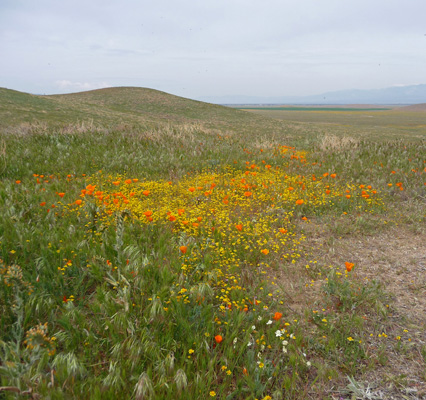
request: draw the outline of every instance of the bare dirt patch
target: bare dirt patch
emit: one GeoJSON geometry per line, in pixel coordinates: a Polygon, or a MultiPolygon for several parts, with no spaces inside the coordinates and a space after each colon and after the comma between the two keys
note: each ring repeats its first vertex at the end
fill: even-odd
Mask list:
{"type": "Polygon", "coordinates": [[[400,228],[394,228],[387,232],[381,233],[375,236],[359,237],[349,237],[338,240],[334,245],[331,254],[333,263],[342,264],[346,261],[354,262],[359,273],[371,279],[376,279],[383,283],[386,290],[394,296],[394,306],[399,313],[426,330],[426,242],[424,237],[400,228]]]}
{"type": "Polygon", "coordinates": [[[389,231],[373,236],[357,238],[351,237],[339,240],[335,245],[333,258],[335,262],[342,263],[349,259],[354,262],[360,274],[366,277],[380,281],[387,292],[393,296],[392,307],[394,311],[392,317],[392,325],[396,328],[407,329],[411,340],[408,344],[404,354],[396,353],[390,345],[387,352],[388,361],[386,365],[370,373],[364,379],[371,381],[390,399],[395,398],[426,398],[425,363],[420,350],[426,343],[426,242],[424,237],[415,234],[402,228],[395,228],[389,231]]]}
{"type": "MultiPolygon", "coordinates": [[[[385,351],[386,361],[356,379],[378,396],[370,398],[397,399],[426,399],[426,367],[424,354],[426,347],[426,241],[424,237],[403,227],[394,227],[366,236],[352,234],[336,239],[314,223],[305,225],[308,236],[309,246],[314,247],[315,260],[324,265],[344,266],[346,261],[356,264],[352,272],[364,279],[379,281],[385,290],[392,298],[389,306],[391,311],[386,328],[391,339],[387,342],[385,351]],[[397,351],[395,347],[395,337],[405,328],[409,340],[397,351]]],[[[316,280],[311,290],[302,291],[305,284],[300,278],[298,285],[290,285],[287,276],[285,287],[291,301],[290,306],[294,311],[301,312],[303,308],[310,307],[323,296],[321,289],[322,279],[316,280]]],[[[342,390],[335,388],[327,393],[343,393],[348,382],[342,379],[338,385],[342,385],[342,390]]],[[[300,270],[306,260],[298,262],[300,270]]],[[[278,279],[283,282],[285,273],[278,279]]],[[[343,399],[348,397],[335,397],[331,397],[343,399]]]]}

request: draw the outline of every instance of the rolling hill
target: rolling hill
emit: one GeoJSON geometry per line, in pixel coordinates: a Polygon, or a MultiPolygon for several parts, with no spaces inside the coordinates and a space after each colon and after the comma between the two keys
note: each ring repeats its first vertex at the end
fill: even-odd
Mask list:
{"type": "Polygon", "coordinates": [[[183,123],[200,123],[207,127],[218,129],[244,129],[244,125],[277,127],[278,123],[243,111],[183,98],[152,89],[131,87],[117,87],[70,94],[45,96],[28,94],[0,87],[0,126],[8,127],[26,123],[42,122],[51,125],[72,123],[89,120],[102,125],[132,124],[183,123]]]}

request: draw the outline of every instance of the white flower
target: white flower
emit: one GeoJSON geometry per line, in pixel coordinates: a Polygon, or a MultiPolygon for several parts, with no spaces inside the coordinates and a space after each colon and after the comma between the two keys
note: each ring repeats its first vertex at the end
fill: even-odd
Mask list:
{"type": "Polygon", "coordinates": [[[286,340],[285,339],[282,343],[283,347],[284,346],[288,345],[288,341],[286,340]]]}
{"type": "Polygon", "coordinates": [[[255,325],[253,325],[251,329],[254,330],[256,329],[255,325]]]}
{"type": "Polygon", "coordinates": [[[250,342],[248,342],[247,345],[249,347],[253,344],[250,342]]]}
{"type": "Polygon", "coordinates": [[[278,337],[282,336],[282,334],[281,330],[277,330],[275,333],[276,337],[278,337]]]}
{"type": "Polygon", "coordinates": [[[311,366],[311,362],[309,361],[305,364],[309,367],[311,366]]]}
{"type": "Polygon", "coordinates": [[[234,346],[237,342],[238,340],[237,336],[233,341],[234,346]]]}
{"type": "Polygon", "coordinates": [[[265,324],[269,325],[273,323],[272,320],[270,320],[265,324]]]}
{"type": "Polygon", "coordinates": [[[282,351],[283,349],[283,353],[287,353],[287,348],[285,347],[283,347],[282,351]]]}
{"type": "Polygon", "coordinates": [[[260,316],[258,316],[258,321],[261,321],[262,319],[262,317],[260,316]]]}

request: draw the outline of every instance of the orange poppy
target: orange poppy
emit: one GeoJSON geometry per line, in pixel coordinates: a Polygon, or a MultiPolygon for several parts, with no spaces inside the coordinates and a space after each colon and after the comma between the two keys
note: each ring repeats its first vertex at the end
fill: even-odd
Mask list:
{"type": "Polygon", "coordinates": [[[354,263],[346,262],[345,261],[345,266],[347,271],[350,272],[354,266],[354,263]]]}
{"type": "Polygon", "coordinates": [[[120,183],[120,181],[113,181],[112,184],[116,186],[118,186],[120,183]]]}
{"type": "Polygon", "coordinates": [[[283,315],[283,314],[279,312],[275,312],[273,319],[277,321],[281,319],[283,315]]]}
{"type": "Polygon", "coordinates": [[[151,217],[153,213],[151,210],[148,210],[144,212],[144,215],[147,217],[151,217]]]}
{"type": "Polygon", "coordinates": [[[142,193],[143,195],[148,196],[150,193],[150,191],[148,190],[144,190],[142,193]]]}
{"type": "Polygon", "coordinates": [[[57,193],[62,199],[65,195],[65,193],[61,192],[62,193],[57,193]]]}
{"type": "Polygon", "coordinates": [[[266,255],[270,252],[269,251],[268,249],[262,249],[261,252],[266,255]]]}
{"type": "Polygon", "coordinates": [[[220,335],[216,335],[215,338],[216,343],[218,343],[218,344],[222,342],[223,341],[223,337],[220,335]]]}
{"type": "Polygon", "coordinates": [[[188,190],[191,192],[194,192],[196,189],[194,187],[190,187],[188,190]]]}
{"type": "Polygon", "coordinates": [[[238,229],[240,231],[242,231],[243,227],[243,225],[242,224],[238,224],[235,226],[237,230],[238,229]]]}
{"type": "Polygon", "coordinates": [[[82,204],[82,200],[79,199],[75,201],[76,206],[77,205],[81,205],[82,204]]]}
{"type": "Polygon", "coordinates": [[[296,205],[301,205],[305,202],[304,201],[303,199],[298,199],[300,200],[296,200],[296,205]]]}
{"type": "Polygon", "coordinates": [[[244,193],[244,196],[249,197],[252,195],[252,194],[253,193],[248,191],[244,193]]]}
{"type": "Polygon", "coordinates": [[[130,179],[128,179],[126,180],[125,181],[126,184],[131,184],[132,182],[132,180],[130,179]]]}
{"type": "Polygon", "coordinates": [[[180,248],[179,248],[182,254],[185,254],[187,251],[187,246],[180,246],[180,248]]]}

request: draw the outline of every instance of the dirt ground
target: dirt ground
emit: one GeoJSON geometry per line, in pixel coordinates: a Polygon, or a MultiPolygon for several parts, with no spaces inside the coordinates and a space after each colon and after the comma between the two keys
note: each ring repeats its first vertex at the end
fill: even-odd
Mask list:
{"type": "Polygon", "coordinates": [[[397,324],[402,329],[407,329],[412,340],[410,350],[403,356],[389,349],[388,355],[388,361],[385,366],[372,372],[363,378],[375,389],[370,392],[383,399],[426,399],[426,374],[425,363],[421,353],[421,348],[426,345],[426,237],[409,231],[403,228],[394,227],[389,231],[372,236],[341,239],[335,243],[333,257],[334,261],[342,264],[349,259],[356,265],[361,275],[382,282],[384,290],[393,296],[391,307],[394,311],[392,316],[393,324],[397,324]]]}
{"type": "MultiPolygon", "coordinates": [[[[426,399],[426,369],[425,356],[421,352],[426,350],[426,235],[415,233],[407,227],[396,226],[368,235],[348,235],[338,238],[326,233],[314,222],[304,226],[307,235],[308,247],[315,248],[313,256],[324,265],[344,266],[347,260],[355,264],[353,271],[360,277],[381,282],[384,291],[392,297],[390,302],[389,330],[397,332],[406,329],[410,339],[403,351],[395,351],[394,341],[390,341],[386,349],[387,362],[362,376],[356,378],[356,382],[362,386],[358,394],[355,390],[350,394],[343,394],[349,382],[345,377],[340,381],[342,387],[330,387],[326,398],[335,399],[426,399]]],[[[316,281],[314,290],[308,293],[302,289],[306,282],[294,286],[294,281],[286,290],[293,302],[289,306],[294,312],[301,313],[307,303],[312,304],[319,300],[321,281],[316,281]]],[[[283,274],[281,281],[288,280],[288,270],[283,274]]]]}

